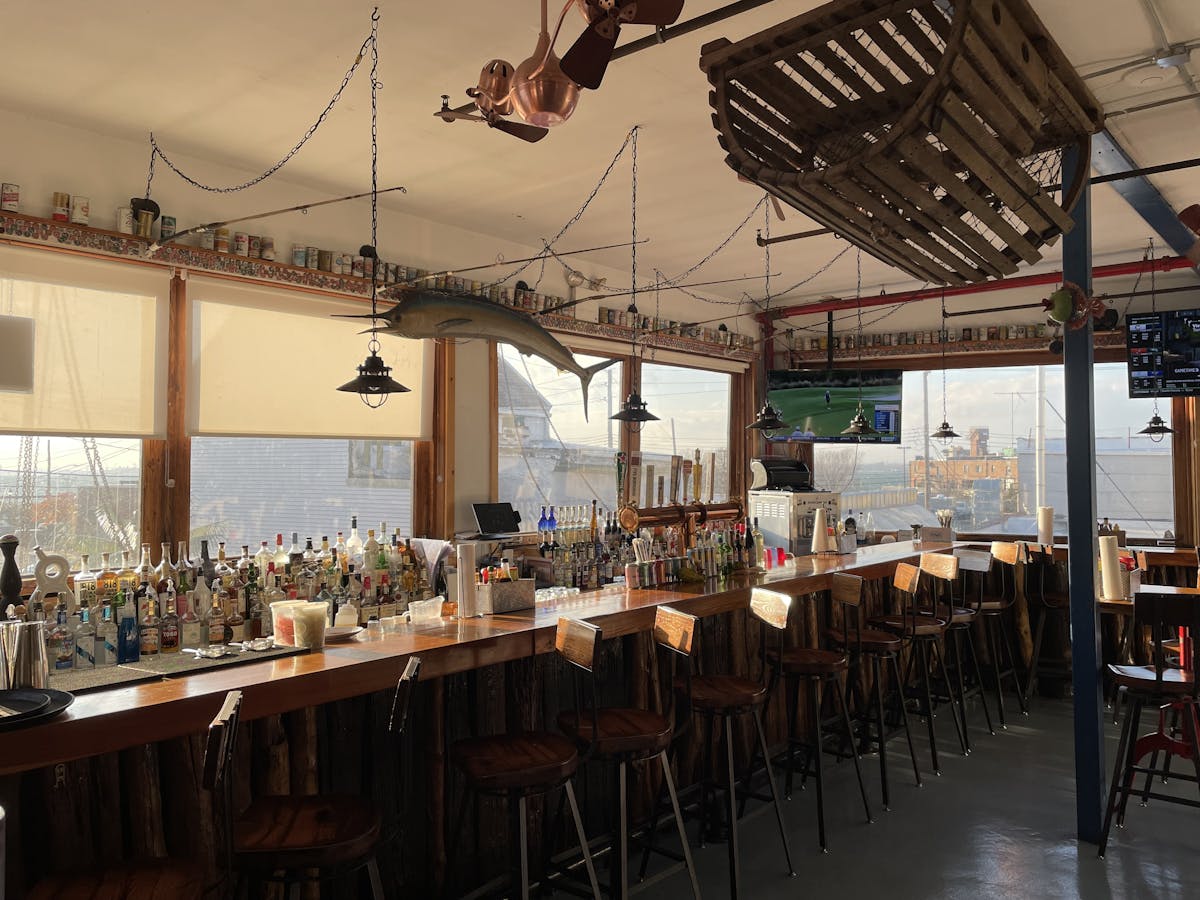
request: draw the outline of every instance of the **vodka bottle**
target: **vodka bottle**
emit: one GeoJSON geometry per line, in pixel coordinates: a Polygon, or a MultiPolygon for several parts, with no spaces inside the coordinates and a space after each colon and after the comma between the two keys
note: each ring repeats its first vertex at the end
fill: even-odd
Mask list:
{"type": "Polygon", "coordinates": [[[47,632],[47,657],[51,670],[60,672],[72,669],[75,661],[74,634],[73,626],[77,620],[75,616],[67,617],[65,606],[60,600],[54,624],[49,625],[47,632]]]}
{"type": "Polygon", "coordinates": [[[162,653],[176,653],[180,651],[181,633],[181,622],[177,611],[176,598],[173,591],[167,593],[165,603],[165,610],[160,623],[160,648],[162,653]]]}
{"type": "Polygon", "coordinates": [[[70,617],[78,622],[74,626],[75,669],[93,669],[96,664],[96,635],[95,628],[91,621],[91,607],[86,604],[81,604],[79,615],[70,617]]]}
{"type": "Polygon", "coordinates": [[[377,571],[377,564],[380,545],[376,538],[374,529],[368,529],[368,537],[363,546],[362,555],[362,564],[359,568],[366,576],[377,571]]]}
{"type": "Polygon", "coordinates": [[[98,582],[97,575],[89,568],[89,554],[83,554],[81,558],[81,569],[74,577],[74,592],[81,607],[97,608],[98,592],[98,582]]]}
{"type": "Polygon", "coordinates": [[[117,626],[113,618],[113,608],[110,603],[106,602],[101,606],[100,619],[95,630],[95,658],[97,667],[105,667],[118,664],[118,649],[117,626]]]}
{"type": "Polygon", "coordinates": [[[142,656],[150,656],[159,654],[161,643],[161,621],[157,613],[157,605],[155,599],[148,599],[147,604],[147,611],[142,619],[139,637],[140,643],[140,652],[142,656]]]}
{"type": "Polygon", "coordinates": [[[118,636],[117,654],[119,663],[137,662],[140,658],[140,645],[138,635],[138,624],[136,616],[136,604],[131,601],[123,603],[120,609],[120,617],[118,625],[118,636]]]}

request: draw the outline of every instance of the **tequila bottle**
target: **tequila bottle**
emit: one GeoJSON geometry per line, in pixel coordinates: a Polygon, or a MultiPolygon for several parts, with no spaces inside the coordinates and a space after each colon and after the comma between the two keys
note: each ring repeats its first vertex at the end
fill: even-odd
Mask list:
{"type": "Polygon", "coordinates": [[[74,592],[81,607],[97,608],[98,592],[98,582],[97,575],[89,568],[89,554],[83,554],[81,558],[81,568],[74,578],[74,592]]]}
{"type": "Polygon", "coordinates": [[[124,593],[127,599],[132,597],[138,586],[138,577],[130,563],[130,552],[127,550],[122,550],[122,567],[117,573],[118,590],[124,593]]]}
{"type": "Polygon", "coordinates": [[[97,576],[97,583],[96,587],[98,599],[102,602],[107,601],[111,603],[118,590],[118,580],[117,573],[112,569],[109,552],[101,552],[101,569],[97,576]]]}

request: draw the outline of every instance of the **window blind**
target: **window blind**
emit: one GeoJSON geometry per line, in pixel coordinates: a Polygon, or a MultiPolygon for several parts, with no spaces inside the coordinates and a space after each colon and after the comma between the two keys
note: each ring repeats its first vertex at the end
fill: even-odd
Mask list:
{"type": "Polygon", "coordinates": [[[252,286],[193,274],[189,279],[187,293],[191,307],[191,338],[187,396],[189,432],[194,435],[281,437],[321,437],[428,440],[432,432],[433,344],[381,335],[380,355],[392,369],[392,377],[411,389],[409,393],[391,395],[380,409],[369,409],[356,394],[339,392],[335,388],[353,379],[367,352],[367,336],[360,334],[370,321],[332,318],[333,314],[369,312],[366,303],[315,296],[281,288],[252,286]]]}

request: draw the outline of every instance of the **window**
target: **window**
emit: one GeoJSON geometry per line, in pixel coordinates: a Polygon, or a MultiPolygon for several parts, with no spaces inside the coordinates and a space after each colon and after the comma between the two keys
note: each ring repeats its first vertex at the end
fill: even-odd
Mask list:
{"type": "MultiPolygon", "coordinates": [[[[670,500],[670,462],[672,454],[694,461],[698,449],[702,468],[701,500],[709,497],[710,466],[715,459],[714,499],[719,501],[727,498],[729,483],[729,417],[732,376],[727,373],[649,363],[642,365],[641,393],[650,410],[661,420],[647,423],[641,433],[642,464],[655,466],[655,477],[667,475],[665,499],[670,500]]],[[[689,500],[694,500],[694,484],[687,484],[686,494],[689,500]]],[[[640,505],[644,505],[646,487],[642,485],[640,505]]]]}
{"type": "MultiPolygon", "coordinates": [[[[620,448],[620,424],[609,419],[621,405],[622,363],[614,364],[593,376],[588,394],[588,419],[584,417],[580,379],[575,374],[558,372],[552,365],[537,357],[523,355],[510,345],[497,345],[498,442],[498,500],[511,502],[521,515],[523,529],[535,529],[542,505],[569,506],[590,503],[594,497],[602,508],[611,509],[616,503],[615,454],[620,448]]],[[[575,354],[581,366],[594,366],[604,358],[575,354]]]]}
{"type": "MultiPolygon", "coordinates": [[[[899,447],[815,445],[816,486],[842,492],[842,508],[873,512],[876,529],[891,530],[915,523],[936,524],[935,509],[953,509],[956,529],[1031,535],[1036,529],[1036,507],[1054,506],[1059,531],[1065,527],[1067,506],[1063,372],[1054,366],[950,370],[947,375],[949,421],[961,437],[945,443],[928,437],[941,419],[941,372],[905,372],[903,394],[905,413],[904,443],[899,447]],[[1039,432],[1038,396],[1044,401],[1039,432]]],[[[1151,416],[1153,401],[1129,399],[1124,363],[1095,365],[1095,401],[1097,514],[1123,527],[1134,538],[1159,538],[1174,526],[1171,440],[1155,442],[1137,433],[1151,416]]],[[[1169,403],[1161,403],[1160,413],[1169,414],[1169,403]]]]}
{"type": "Polygon", "coordinates": [[[411,535],[412,509],[412,442],[374,440],[198,437],[191,441],[192,457],[190,516],[192,540],[225,541],[231,554],[244,544],[256,548],[261,540],[273,540],[275,533],[298,532],[301,540],[311,536],[316,546],[324,535],[333,543],[339,530],[349,534],[351,516],[358,516],[360,535],[386,521],[389,531],[399,526],[402,535],[411,535]]]}
{"type": "MultiPolygon", "coordinates": [[[[66,555],[73,569],[78,567],[81,554],[89,554],[91,568],[98,568],[102,551],[136,550],[139,543],[139,528],[141,441],[128,439],[51,437],[27,435],[0,435],[0,533],[14,533],[20,541],[16,559],[23,574],[32,574],[36,559],[34,547],[66,555]]],[[[119,555],[114,554],[114,562],[119,564],[119,555]]]]}

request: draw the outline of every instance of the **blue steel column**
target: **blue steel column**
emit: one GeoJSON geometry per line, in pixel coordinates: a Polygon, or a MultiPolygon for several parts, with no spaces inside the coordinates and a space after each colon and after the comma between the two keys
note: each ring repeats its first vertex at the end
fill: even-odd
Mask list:
{"type": "MultiPolygon", "coordinates": [[[[1065,330],[1064,341],[1068,560],[1074,713],[1077,837],[1084,842],[1099,843],[1104,803],[1104,710],[1101,673],[1100,632],[1095,600],[1097,559],[1093,351],[1093,333],[1090,319],[1086,328],[1065,330]]],[[[1075,283],[1090,297],[1092,288],[1090,189],[1086,184],[1073,212],[1076,227],[1063,239],[1063,279],[1075,283]]],[[[1071,148],[1064,153],[1062,183],[1071,183],[1077,166],[1089,167],[1089,157],[1071,148]]]]}

